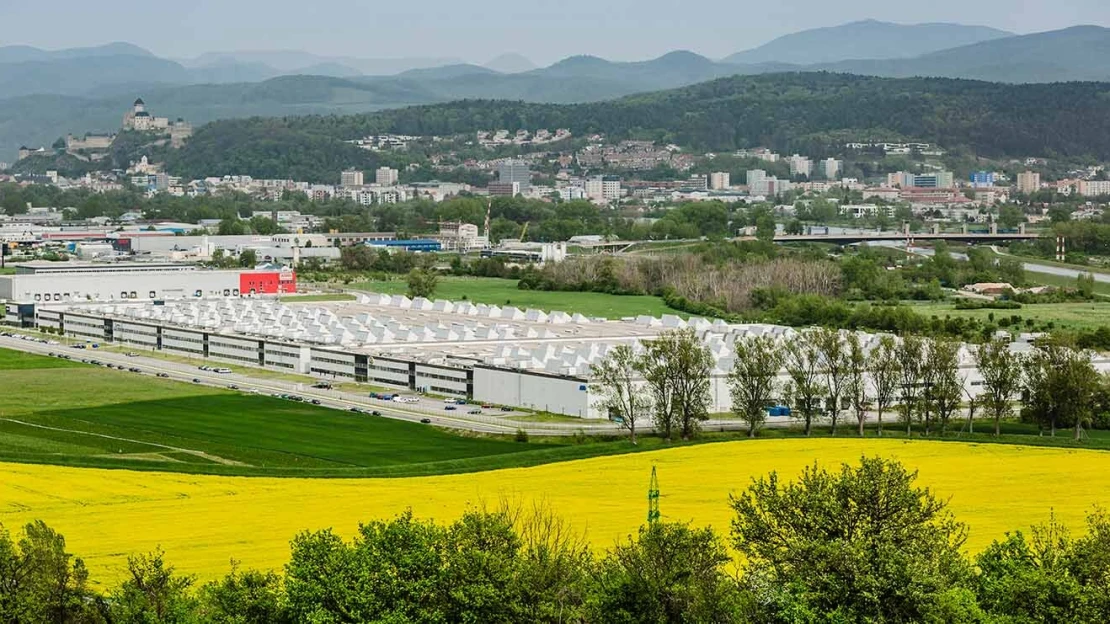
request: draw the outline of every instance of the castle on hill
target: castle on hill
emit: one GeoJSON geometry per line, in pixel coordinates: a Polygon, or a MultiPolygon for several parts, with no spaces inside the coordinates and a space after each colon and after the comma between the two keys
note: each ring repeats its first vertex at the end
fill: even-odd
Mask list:
{"type": "Polygon", "coordinates": [[[192,126],[182,118],[178,118],[175,122],[171,122],[168,117],[155,117],[147,111],[145,103],[141,98],[137,98],[134,103],[132,109],[124,114],[122,126],[123,130],[142,131],[169,132],[172,147],[180,147],[185,140],[192,135],[192,126]]]}

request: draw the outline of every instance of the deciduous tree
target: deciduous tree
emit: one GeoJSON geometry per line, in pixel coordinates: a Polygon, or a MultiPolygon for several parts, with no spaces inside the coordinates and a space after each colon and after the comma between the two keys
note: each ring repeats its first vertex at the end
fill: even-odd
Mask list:
{"type": "Polygon", "coordinates": [[[769,336],[746,336],[735,341],[735,355],[733,368],[728,377],[733,411],[748,424],[749,437],[755,437],[757,429],[766,421],[767,410],[778,391],[778,376],[783,366],[784,358],[776,340],[769,336]]]}
{"type": "Polygon", "coordinates": [[[646,367],[642,357],[636,353],[631,345],[621,344],[614,347],[607,352],[605,358],[593,366],[591,384],[599,398],[595,405],[611,418],[615,419],[621,426],[629,431],[631,444],[636,444],[636,423],[649,414],[651,409],[651,394],[646,392],[639,380],[646,367]]]}
{"type": "Polygon", "coordinates": [[[821,355],[811,335],[807,333],[800,333],[791,338],[785,345],[785,366],[790,380],[787,387],[787,392],[797,413],[804,420],[806,436],[810,435],[814,417],[820,412],[820,408],[826,389],[820,374],[821,355]]]}
{"type": "Polygon", "coordinates": [[[974,359],[979,373],[983,381],[983,392],[980,402],[994,422],[994,436],[1000,435],[1000,422],[1011,413],[1011,402],[1021,387],[1022,379],[1022,364],[1020,355],[1010,350],[1008,341],[996,338],[977,346],[974,352],[974,359]]]}

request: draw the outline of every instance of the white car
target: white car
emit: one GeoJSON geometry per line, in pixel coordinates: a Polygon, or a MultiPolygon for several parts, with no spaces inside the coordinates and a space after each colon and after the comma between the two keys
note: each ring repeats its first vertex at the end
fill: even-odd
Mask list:
{"type": "Polygon", "coordinates": [[[232,373],[232,370],[228,368],[217,368],[213,371],[219,374],[228,374],[232,373]]]}

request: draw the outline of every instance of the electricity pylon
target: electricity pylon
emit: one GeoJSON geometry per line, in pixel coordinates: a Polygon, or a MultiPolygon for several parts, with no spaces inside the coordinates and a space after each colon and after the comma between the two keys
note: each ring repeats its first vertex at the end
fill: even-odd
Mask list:
{"type": "Polygon", "coordinates": [[[659,499],[660,495],[656,471],[656,469],[653,465],[648,494],[648,514],[647,518],[649,525],[660,521],[659,499]]]}

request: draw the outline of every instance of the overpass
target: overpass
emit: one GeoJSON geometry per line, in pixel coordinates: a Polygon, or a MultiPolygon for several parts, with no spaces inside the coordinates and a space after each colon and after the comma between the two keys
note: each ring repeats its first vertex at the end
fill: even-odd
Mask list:
{"type": "MultiPolygon", "coordinates": [[[[894,232],[866,232],[852,233],[842,232],[831,234],[815,234],[795,235],[777,234],[773,241],[777,243],[819,242],[842,244],[854,244],[871,242],[939,240],[972,243],[1004,242],[1018,240],[1031,240],[1039,238],[1039,234],[1022,232],[1005,233],[971,232],[920,232],[916,233],[894,232]]],[[[734,240],[755,240],[755,237],[739,237],[734,240]]]]}

